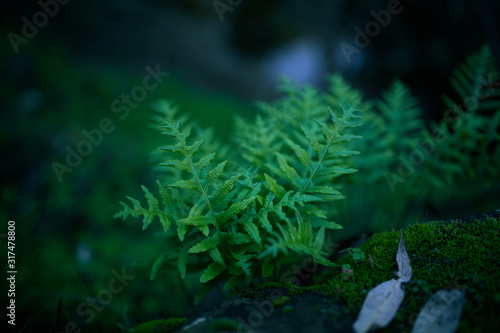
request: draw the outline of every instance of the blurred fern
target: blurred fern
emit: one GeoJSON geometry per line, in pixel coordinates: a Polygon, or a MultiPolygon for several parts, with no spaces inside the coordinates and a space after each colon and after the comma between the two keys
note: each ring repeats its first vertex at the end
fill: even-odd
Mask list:
{"type": "MultiPolygon", "coordinates": [[[[355,143],[354,148],[364,153],[353,157],[355,166],[359,172],[343,179],[347,199],[339,203],[340,219],[356,221],[350,233],[362,229],[366,231],[377,229],[376,223],[387,226],[400,227],[417,212],[438,211],[461,196],[472,199],[480,193],[472,192],[472,188],[484,189],[484,185],[498,186],[498,166],[500,162],[500,94],[499,75],[489,48],[485,46],[470,56],[456,69],[450,82],[457,92],[457,103],[450,97],[443,97],[447,109],[441,122],[426,128],[422,120],[418,102],[403,83],[396,80],[382,95],[382,99],[374,101],[363,101],[362,95],[337,75],[331,78],[327,101],[348,101],[362,104],[365,124],[358,133],[364,138],[355,143]]],[[[349,229],[342,236],[349,236],[349,229]]]]}
{"type": "MultiPolygon", "coordinates": [[[[455,100],[448,96],[443,96],[443,101],[447,108],[443,121],[435,125],[424,135],[429,138],[433,130],[439,133],[444,138],[437,148],[437,155],[440,161],[432,160],[428,161],[432,164],[428,169],[446,176],[445,180],[449,184],[455,181],[464,181],[473,179],[479,176],[488,179],[499,176],[498,167],[500,160],[500,75],[489,47],[485,46],[478,51],[469,56],[454,72],[450,82],[456,92],[457,96],[455,100]]],[[[439,186],[444,187],[445,183],[441,182],[439,186]]]]}

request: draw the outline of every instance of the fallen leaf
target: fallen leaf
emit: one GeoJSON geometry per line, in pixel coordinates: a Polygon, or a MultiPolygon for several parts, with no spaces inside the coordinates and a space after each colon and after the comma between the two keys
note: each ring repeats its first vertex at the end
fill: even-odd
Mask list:
{"type": "Polygon", "coordinates": [[[404,292],[401,287],[402,279],[391,279],[378,285],[370,291],[365,299],[361,310],[353,326],[354,332],[367,332],[379,328],[385,327],[394,317],[400,305],[404,298],[404,292]]]}
{"type": "Polygon", "coordinates": [[[398,264],[398,275],[402,281],[403,282],[409,282],[411,278],[412,272],[412,268],[410,264],[410,260],[406,249],[402,231],[401,232],[401,233],[396,260],[398,264]]]}
{"type": "Polygon", "coordinates": [[[460,320],[462,309],[465,299],[465,290],[454,289],[452,290],[439,290],[429,299],[418,315],[412,330],[412,333],[429,333],[433,332],[446,333],[452,333],[456,331],[460,320]]]}
{"type": "Polygon", "coordinates": [[[412,271],[408,254],[405,247],[403,235],[401,230],[401,235],[396,258],[398,265],[398,270],[397,274],[399,278],[386,281],[376,286],[367,294],[360,312],[353,326],[354,332],[367,332],[378,328],[382,328],[386,326],[391,322],[404,298],[404,291],[401,287],[402,283],[407,282],[411,279],[412,271]]]}

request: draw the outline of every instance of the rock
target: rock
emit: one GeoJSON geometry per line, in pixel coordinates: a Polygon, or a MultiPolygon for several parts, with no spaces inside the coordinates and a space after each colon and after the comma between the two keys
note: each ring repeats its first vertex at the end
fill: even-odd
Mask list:
{"type": "Polygon", "coordinates": [[[178,332],[200,333],[213,332],[285,332],[351,332],[351,328],[354,318],[342,316],[347,312],[347,307],[340,301],[316,291],[308,291],[297,288],[266,288],[248,291],[226,301],[210,310],[190,319],[180,328],[178,332]]]}

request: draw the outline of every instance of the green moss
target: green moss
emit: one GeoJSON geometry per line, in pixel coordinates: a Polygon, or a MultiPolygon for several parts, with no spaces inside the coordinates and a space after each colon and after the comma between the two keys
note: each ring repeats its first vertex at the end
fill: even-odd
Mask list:
{"type": "Polygon", "coordinates": [[[295,285],[293,285],[293,287],[288,289],[288,294],[289,296],[293,296],[303,294],[307,291],[302,287],[299,287],[295,285]]]}
{"type": "MultiPolygon", "coordinates": [[[[434,222],[412,225],[402,232],[413,270],[412,279],[405,286],[405,298],[393,322],[380,332],[394,332],[411,331],[411,327],[417,315],[432,294],[442,288],[468,288],[459,329],[468,332],[499,331],[500,302],[500,219],[488,217],[484,220],[443,222],[434,222]]],[[[307,287],[299,287],[292,284],[266,283],[251,291],[246,292],[246,296],[269,299],[272,290],[280,289],[284,295],[272,300],[275,305],[283,300],[287,300],[282,306],[289,302],[294,295],[302,294],[310,290],[318,291],[343,301],[347,308],[336,310],[331,316],[333,322],[345,317],[356,318],[368,291],[380,283],[393,278],[398,268],[395,258],[400,236],[399,230],[374,235],[359,247],[368,257],[373,258],[373,264],[368,260],[356,260],[349,254],[337,261],[351,266],[353,270],[353,277],[347,281],[343,278],[339,268],[327,282],[307,287]]],[[[328,307],[320,305],[314,309],[318,312],[328,311],[328,307]]],[[[288,313],[292,312],[292,306],[284,306],[283,312],[288,313]]]]}
{"type": "Polygon", "coordinates": [[[283,284],[276,282],[267,282],[262,284],[258,287],[256,288],[259,290],[265,289],[284,288],[289,288],[293,286],[290,284],[283,284]]]}
{"type": "Polygon", "coordinates": [[[166,333],[175,331],[178,328],[186,321],[186,318],[171,318],[164,320],[155,320],[140,324],[131,329],[127,330],[127,333],[166,333]]]}
{"type": "Polygon", "coordinates": [[[282,297],[278,297],[272,300],[273,304],[275,308],[279,308],[289,303],[290,299],[290,297],[288,296],[280,296],[282,297]]]}
{"type": "MultiPolygon", "coordinates": [[[[406,295],[396,318],[385,331],[409,331],[412,323],[418,313],[432,294],[443,288],[467,288],[467,302],[464,306],[460,327],[463,331],[495,331],[500,327],[497,320],[487,320],[500,317],[500,242],[500,219],[487,218],[483,221],[476,220],[465,223],[460,221],[448,222],[436,222],[412,225],[402,232],[413,270],[412,279],[405,287],[406,295]]],[[[399,231],[376,234],[359,248],[371,256],[377,265],[371,265],[370,261],[356,262],[350,256],[345,260],[353,266],[353,278],[348,281],[343,280],[340,274],[335,276],[327,283],[305,288],[320,291],[339,298],[345,302],[352,314],[357,315],[368,291],[380,283],[392,278],[397,266],[395,258],[399,240],[399,231]]]]}
{"type": "Polygon", "coordinates": [[[240,296],[242,297],[251,298],[265,298],[263,291],[250,289],[251,290],[246,290],[241,292],[240,296]]]}
{"type": "Polygon", "coordinates": [[[210,324],[210,329],[215,332],[218,331],[230,331],[228,332],[234,331],[238,331],[240,325],[236,320],[229,318],[219,318],[215,320],[210,324]]]}
{"type": "Polygon", "coordinates": [[[292,312],[293,308],[293,306],[289,305],[288,305],[283,308],[283,312],[286,314],[290,314],[292,312]]]}

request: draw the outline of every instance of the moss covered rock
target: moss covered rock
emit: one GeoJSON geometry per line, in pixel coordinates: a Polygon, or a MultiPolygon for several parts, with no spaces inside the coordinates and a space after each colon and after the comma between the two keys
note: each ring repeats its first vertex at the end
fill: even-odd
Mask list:
{"type": "MultiPolygon", "coordinates": [[[[352,274],[349,279],[345,279],[340,268],[330,270],[328,281],[304,288],[289,284],[267,283],[258,288],[246,291],[199,315],[189,319],[178,331],[185,332],[224,332],[228,331],[249,332],[350,332],[368,291],[382,282],[393,278],[397,267],[395,258],[400,236],[399,231],[376,234],[363,243],[356,252],[357,256],[347,253],[338,263],[351,266],[352,274]]],[[[466,290],[466,299],[458,332],[500,332],[500,235],[500,214],[496,213],[491,216],[452,221],[433,222],[409,226],[403,233],[413,272],[412,279],[404,285],[406,295],[393,321],[379,332],[410,332],[417,315],[431,295],[440,289],[458,288],[466,290]]]]}
{"type": "MultiPolygon", "coordinates": [[[[403,233],[413,272],[411,281],[405,285],[405,298],[395,318],[389,326],[380,332],[395,332],[410,331],[417,315],[431,295],[440,289],[465,289],[467,302],[464,306],[458,331],[469,332],[487,332],[500,331],[500,244],[500,218],[487,217],[482,219],[436,222],[412,225],[406,229],[403,233]]],[[[357,315],[368,291],[380,283],[394,277],[393,272],[398,270],[395,258],[399,240],[399,230],[375,235],[359,247],[372,260],[356,261],[352,257],[345,259],[353,268],[353,277],[348,282],[339,275],[333,277],[326,283],[309,288],[315,290],[320,290],[341,300],[349,308],[349,312],[357,315]]]]}

